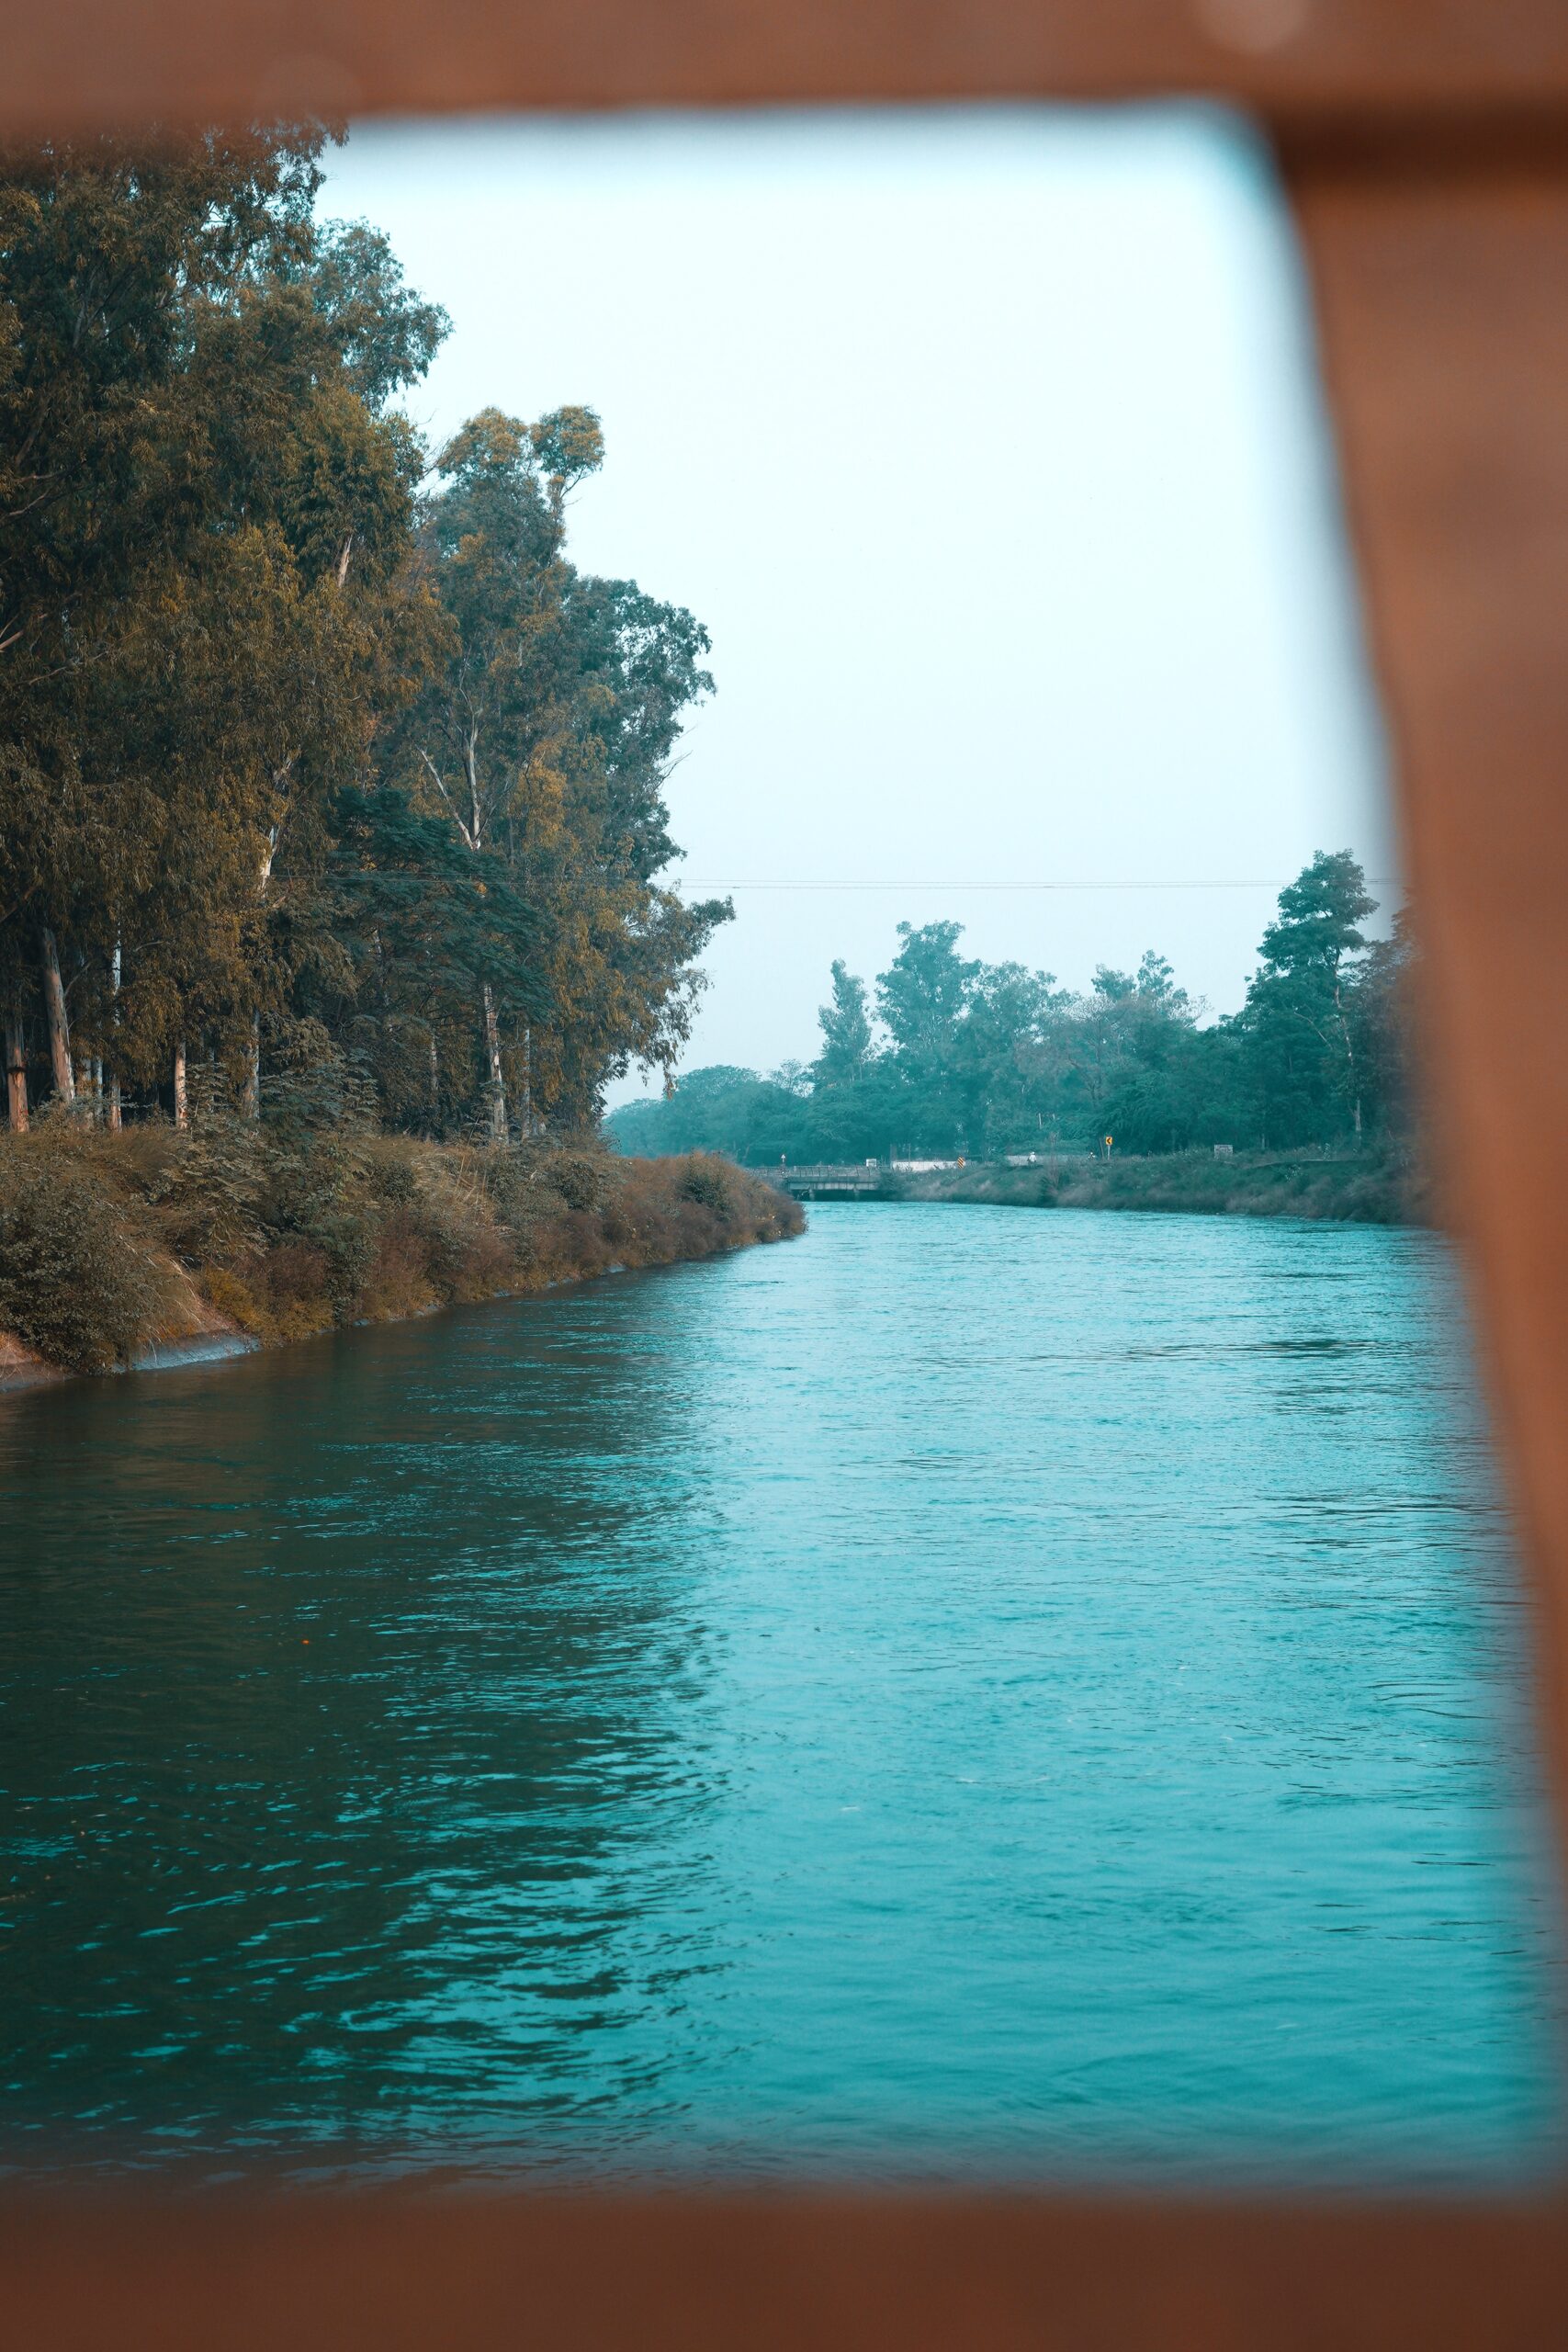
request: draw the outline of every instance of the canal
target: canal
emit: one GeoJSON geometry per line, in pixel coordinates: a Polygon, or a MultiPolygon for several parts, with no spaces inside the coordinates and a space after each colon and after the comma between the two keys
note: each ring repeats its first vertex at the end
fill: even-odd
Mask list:
{"type": "Polygon", "coordinates": [[[0,2165],[149,2165],[212,2177],[260,2164],[303,2178],[426,2165],[575,2172],[1438,2181],[1516,2179],[1560,2155],[1555,1906],[1522,1693],[1525,1632],[1449,1263],[1427,1234],[1280,1222],[848,1204],[818,1207],[803,1239],[713,1262],[336,1337],[229,1365],[105,1380],[0,1401],[0,2165]]]}

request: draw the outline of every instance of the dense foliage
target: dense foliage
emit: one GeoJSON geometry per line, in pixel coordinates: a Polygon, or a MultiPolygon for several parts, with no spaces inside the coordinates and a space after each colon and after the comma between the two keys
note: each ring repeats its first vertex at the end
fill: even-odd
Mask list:
{"type": "Polygon", "coordinates": [[[1089,1148],[1108,1134],[1122,1153],[1169,1153],[1213,1144],[1274,1149],[1403,1135],[1410,1117],[1404,1001],[1411,946],[1402,920],[1390,939],[1369,943],[1361,927],[1376,908],[1350,853],[1322,854],[1282,892],[1240,1012],[1210,1023],[1153,950],[1132,974],[1100,967],[1087,993],[1059,988],[1052,974],[963,958],[959,924],[899,925],[900,950],[874,989],[835,961],[817,1060],[767,1076],[722,1066],[694,1071],[663,1101],[615,1112],[611,1125],[624,1149],[641,1152],[714,1149],[751,1164],[959,1156],[987,1159],[1048,1148],[1089,1148]]]}
{"type": "Polygon", "coordinates": [[[164,1119],[135,1123],[115,1136],[96,1122],[48,1113],[24,1135],[0,1134],[0,1379],[7,1367],[7,1339],[62,1370],[97,1371],[134,1359],[151,1345],[237,1329],[265,1342],[302,1338],[339,1324],[411,1317],[445,1303],[542,1288],[558,1281],[710,1255],[797,1232],[803,1221],[797,1206],[752,1175],[701,1155],[637,1163],[616,1159],[596,1139],[535,1137],[509,1144],[440,1142],[379,1131],[355,1092],[323,1103],[316,1075],[280,1088],[276,1115],[254,1120],[215,1101],[198,1101],[186,1132],[164,1119]]]}
{"type": "Polygon", "coordinates": [[[186,1118],[187,1073],[204,1069],[246,1114],[267,1110],[268,1073],[329,1064],[370,1087],[382,1123],[432,1134],[524,1135],[592,1115],[606,1080],[634,1063],[670,1067],[688,1029],[696,956],[725,906],[686,907],[653,879],[671,856],[661,789],[683,717],[708,685],[699,624],[626,582],[584,577],[565,553],[568,494],[604,456],[593,413],[570,407],[531,424],[487,409],[432,458],[395,401],[428,367],[447,322],[412,290],[378,231],[316,219],[322,132],[304,125],[133,146],[110,140],[0,154],[0,996],[13,1125],[44,1095],[88,1096],[113,1125],[130,1096],[186,1118]]]}

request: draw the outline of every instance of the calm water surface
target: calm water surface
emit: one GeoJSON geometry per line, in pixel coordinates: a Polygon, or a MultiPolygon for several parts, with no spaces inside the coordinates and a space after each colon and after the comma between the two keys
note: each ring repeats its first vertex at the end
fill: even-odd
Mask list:
{"type": "Polygon", "coordinates": [[[386,2167],[416,2163],[1097,2175],[1193,2165],[1226,2177],[1512,2177],[1559,2156],[1554,1908],[1519,1690],[1523,1632],[1448,1267],[1428,1236],[1276,1223],[856,1204],[818,1207],[805,1239],[731,1260],[325,1341],[242,1364],[101,1382],[1,1403],[0,2160],[386,2167]]]}

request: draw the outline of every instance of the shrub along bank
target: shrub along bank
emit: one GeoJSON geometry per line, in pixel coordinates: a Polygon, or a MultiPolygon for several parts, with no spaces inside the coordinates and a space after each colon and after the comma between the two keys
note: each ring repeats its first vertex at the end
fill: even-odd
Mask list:
{"type": "Polygon", "coordinates": [[[978,1164],[900,1179],[901,1198],[1006,1204],[1216,1214],[1272,1215],[1387,1224],[1426,1224],[1436,1218],[1429,1181],[1409,1151],[1371,1149],[1356,1155],[1241,1153],[1222,1159],[1203,1151],[1104,1160],[1080,1156],[1027,1168],[978,1164]]]}
{"type": "Polygon", "coordinates": [[[615,1159],[601,1143],[441,1144],[287,1114],[264,1123],[220,1111],[196,1120],[186,1133],[157,1121],[112,1133],[67,1114],[42,1119],[27,1135],[0,1134],[0,1371],[42,1364],[76,1372],[109,1370],[158,1345],[225,1331],[278,1343],[356,1321],[408,1317],[444,1304],[541,1289],[555,1282],[702,1258],[799,1231],[802,1211],[760,1179],[704,1153],[657,1161],[615,1159]]]}

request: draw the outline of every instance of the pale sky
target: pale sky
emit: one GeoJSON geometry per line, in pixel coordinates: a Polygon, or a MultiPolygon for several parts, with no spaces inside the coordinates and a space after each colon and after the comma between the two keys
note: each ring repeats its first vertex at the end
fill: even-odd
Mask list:
{"type": "Polygon", "coordinates": [[[1198,110],[963,109],[875,114],[626,117],[359,128],[332,161],[323,210],[385,227],[413,284],[446,305],[454,333],[410,407],[435,442],[487,403],[526,416],[581,401],[603,416],[608,462],[574,503],[574,559],[690,607],[711,630],[716,694],[698,713],[669,789],[683,890],[734,889],[737,917],[707,952],[707,992],[683,1066],[810,1059],[834,955],[870,978],[896,952],[897,921],[961,920],[966,953],[1042,966],[1073,986],[1155,945],[1216,1012],[1237,1005],[1274,893],[1319,848],[1354,847],[1373,876],[1394,875],[1379,725],[1368,684],[1296,256],[1275,185],[1247,133],[1198,110]]]}

